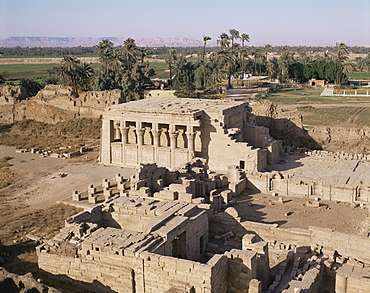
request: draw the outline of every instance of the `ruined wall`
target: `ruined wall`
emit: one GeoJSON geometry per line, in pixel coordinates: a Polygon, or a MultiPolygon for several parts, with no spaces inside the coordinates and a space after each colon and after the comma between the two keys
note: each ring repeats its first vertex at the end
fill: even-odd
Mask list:
{"type": "Polygon", "coordinates": [[[19,86],[1,85],[0,86],[0,123],[9,123],[14,122],[14,111],[16,103],[20,101],[24,100],[27,98],[27,94],[23,87],[19,86]]]}
{"type": "Polygon", "coordinates": [[[26,100],[27,96],[23,88],[19,86],[9,86],[0,86],[0,123],[11,123],[15,121],[19,121],[25,119],[30,119],[47,123],[55,123],[77,117],[99,118],[106,107],[125,102],[123,94],[121,90],[101,91],[91,91],[82,93],[77,98],[70,87],[61,85],[46,85],[44,89],[40,90],[36,96],[26,100]]]}
{"type": "Polygon", "coordinates": [[[82,117],[93,117],[97,118],[101,115],[103,110],[109,106],[122,103],[125,101],[122,91],[117,89],[108,91],[93,91],[83,92],[77,97],[73,92],[72,88],[68,86],[56,85],[46,85],[44,89],[40,90],[33,100],[39,103],[50,105],[61,109],[70,111],[77,114],[82,117]]]}
{"type": "Polygon", "coordinates": [[[334,231],[331,229],[311,226],[307,229],[293,228],[279,228],[277,224],[268,224],[249,221],[242,221],[236,216],[226,212],[220,212],[214,215],[209,215],[210,227],[210,232],[219,234],[226,231],[232,231],[236,234],[256,234],[263,240],[269,242],[270,245],[274,245],[276,242],[281,243],[287,246],[302,246],[321,247],[324,254],[332,257],[335,251],[341,256],[361,261],[370,265],[370,256],[367,252],[370,248],[370,238],[364,236],[353,234],[348,234],[334,231]]]}
{"type": "Polygon", "coordinates": [[[337,293],[355,293],[370,292],[370,281],[369,277],[370,273],[370,269],[367,267],[364,268],[347,264],[344,264],[337,272],[336,276],[335,291],[337,293]]]}
{"type": "Polygon", "coordinates": [[[267,100],[262,100],[251,105],[253,112],[256,116],[256,121],[258,125],[264,126],[269,128],[271,136],[282,141],[284,145],[292,145],[314,149],[322,149],[338,152],[342,151],[354,154],[359,153],[370,153],[370,127],[364,127],[322,126],[310,126],[303,127],[302,116],[291,111],[285,112],[277,107],[277,105],[267,100]]]}
{"type": "Polygon", "coordinates": [[[314,127],[307,128],[309,136],[323,146],[324,149],[338,152],[342,151],[352,153],[370,153],[370,127],[348,127],[332,126],[328,127],[324,126],[316,126],[314,127]]]}
{"type": "Polygon", "coordinates": [[[15,293],[19,292],[46,293],[62,293],[62,291],[48,286],[42,283],[37,281],[32,275],[32,273],[28,273],[24,275],[18,275],[11,273],[4,269],[5,268],[0,267],[0,291],[2,292],[15,293]]]}
{"type": "Polygon", "coordinates": [[[18,101],[23,100],[27,98],[27,94],[23,87],[19,86],[4,85],[0,85],[0,106],[7,105],[12,105],[18,101]]]}
{"type": "Polygon", "coordinates": [[[229,252],[224,253],[229,257],[228,266],[228,276],[229,290],[224,292],[235,293],[249,293],[249,284],[252,279],[257,278],[257,253],[250,251],[233,249],[229,252]]]}
{"type": "Polygon", "coordinates": [[[248,181],[247,187],[253,190],[257,190],[264,193],[274,192],[280,195],[286,195],[296,197],[319,197],[326,200],[335,201],[340,201],[352,203],[355,202],[370,202],[370,192],[365,183],[363,186],[339,185],[328,184],[318,181],[317,182],[313,181],[287,178],[282,178],[282,176],[277,173],[255,173],[247,175],[248,181]]]}
{"type": "Polygon", "coordinates": [[[227,280],[228,258],[222,255],[216,255],[205,264],[187,260],[170,257],[147,252],[132,254],[122,255],[95,253],[93,255],[76,258],[55,254],[48,253],[40,247],[37,249],[39,267],[44,270],[49,272],[58,278],[65,281],[70,278],[81,281],[80,286],[85,286],[86,289],[98,292],[101,287],[123,293],[130,292],[142,293],[140,292],[152,293],[165,292],[173,290],[176,292],[190,293],[192,289],[196,292],[207,292],[222,293],[227,292],[227,288],[228,284],[227,280]]]}
{"type": "MultiPolygon", "coordinates": [[[[10,123],[16,121],[20,121],[24,119],[30,119],[41,122],[53,124],[70,119],[75,118],[75,114],[69,111],[55,107],[50,105],[37,103],[36,101],[30,100],[26,100],[18,103],[13,106],[11,111],[3,114],[10,114],[6,121],[10,123]]],[[[5,117],[3,117],[2,122],[5,122],[5,117]]]]}

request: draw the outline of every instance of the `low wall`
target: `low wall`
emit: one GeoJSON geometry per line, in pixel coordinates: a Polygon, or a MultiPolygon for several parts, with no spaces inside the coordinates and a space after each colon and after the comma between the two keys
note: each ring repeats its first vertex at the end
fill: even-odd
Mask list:
{"type": "Polygon", "coordinates": [[[358,203],[365,202],[363,203],[370,202],[370,190],[365,186],[338,185],[326,184],[322,182],[318,182],[306,180],[292,179],[283,179],[278,173],[255,173],[247,175],[248,181],[247,188],[265,193],[275,192],[281,195],[297,197],[319,197],[325,200],[349,202],[349,203],[358,202],[358,203]]]}
{"type": "Polygon", "coordinates": [[[370,238],[364,236],[352,234],[348,234],[334,231],[331,229],[311,226],[307,229],[293,228],[281,228],[276,224],[268,224],[249,221],[240,221],[240,218],[236,218],[227,213],[220,212],[214,215],[209,214],[210,232],[217,234],[227,231],[232,231],[236,234],[255,234],[263,240],[271,244],[278,242],[288,246],[294,246],[299,247],[301,246],[322,247],[324,254],[331,256],[336,251],[344,257],[359,260],[370,265],[370,254],[367,252],[370,251],[370,238]]]}
{"type": "Polygon", "coordinates": [[[123,255],[96,253],[77,258],[48,253],[40,245],[37,250],[39,267],[44,270],[52,274],[57,278],[64,280],[74,279],[85,284],[86,289],[96,292],[101,292],[92,283],[97,283],[114,292],[134,292],[138,293],[143,292],[147,293],[172,292],[171,290],[178,292],[186,292],[223,293],[228,291],[228,283],[227,279],[228,275],[228,257],[221,255],[216,255],[205,264],[192,261],[165,256],[147,252],[123,255]]]}
{"type": "Polygon", "coordinates": [[[339,269],[336,275],[336,279],[335,290],[336,293],[357,293],[370,292],[370,281],[369,277],[370,273],[370,269],[367,267],[364,268],[351,266],[351,265],[346,264],[339,269]]]}

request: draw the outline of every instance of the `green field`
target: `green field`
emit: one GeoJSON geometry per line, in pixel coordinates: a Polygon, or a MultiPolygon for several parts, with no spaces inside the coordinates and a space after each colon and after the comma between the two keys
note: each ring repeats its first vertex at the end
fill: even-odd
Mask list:
{"type": "MultiPolygon", "coordinates": [[[[25,59],[34,58],[61,58],[64,56],[60,55],[57,55],[53,56],[0,56],[0,59],[18,58],[27,58],[25,59]]],[[[83,55],[73,55],[74,57],[81,58],[85,57],[88,58],[95,57],[99,57],[99,55],[87,54],[83,55]]]]}
{"type": "Polygon", "coordinates": [[[168,66],[167,63],[163,62],[151,62],[150,65],[155,71],[156,75],[152,77],[155,78],[168,79],[169,77],[169,71],[166,71],[168,66]]]}
{"type": "Polygon", "coordinates": [[[365,97],[324,97],[320,96],[323,89],[322,88],[306,87],[291,87],[279,89],[275,92],[267,95],[266,99],[278,104],[294,104],[298,105],[313,104],[337,104],[360,103],[369,103],[370,99],[365,97]]]}
{"type": "MultiPolygon", "coordinates": [[[[60,64],[13,64],[11,65],[0,65],[0,75],[4,77],[7,81],[11,81],[15,84],[18,84],[21,79],[32,79],[40,81],[41,79],[49,77],[49,72],[47,72],[60,64]]],[[[167,70],[167,64],[164,62],[151,62],[150,65],[154,69],[156,73],[154,78],[160,78],[165,79],[169,78],[169,73],[167,70]]],[[[94,70],[101,68],[101,64],[99,63],[90,64],[94,70]]]]}
{"type": "Polygon", "coordinates": [[[302,115],[304,124],[314,126],[333,126],[354,124],[360,126],[370,126],[370,107],[344,107],[322,108],[317,108],[309,106],[304,107],[297,107],[297,109],[302,115]]]}
{"type": "MultiPolygon", "coordinates": [[[[40,80],[49,77],[49,72],[47,71],[52,69],[60,64],[13,64],[11,65],[0,65],[0,73],[7,81],[11,81],[16,84],[22,79],[29,79],[40,80]]],[[[101,67],[101,64],[91,64],[92,68],[95,70],[101,67]]]]}
{"type": "Polygon", "coordinates": [[[349,74],[349,78],[350,80],[355,79],[363,79],[367,80],[370,79],[370,74],[368,74],[365,72],[355,72],[350,75],[349,74]]]}

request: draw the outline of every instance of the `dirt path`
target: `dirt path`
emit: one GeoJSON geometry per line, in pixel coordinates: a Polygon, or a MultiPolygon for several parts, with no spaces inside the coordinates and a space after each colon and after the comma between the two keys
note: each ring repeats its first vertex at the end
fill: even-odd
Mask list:
{"type": "Polygon", "coordinates": [[[366,107],[362,107],[358,109],[349,117],[348,122],[351,123],[355,123],[357,119],[364,110],[366,110],[366,107]]]}

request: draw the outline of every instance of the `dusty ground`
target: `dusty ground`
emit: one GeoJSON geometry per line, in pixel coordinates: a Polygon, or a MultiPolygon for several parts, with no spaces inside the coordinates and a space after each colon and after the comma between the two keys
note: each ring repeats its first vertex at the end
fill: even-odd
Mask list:
{"type": "Polygon", "coordinates": [[[0,239],[5,248],[0,257],[0,265],[12,272],[23,274],[30,271],[37,275],[37,259],[34,250],[35,244],[26,237],[27,233],[37,237],[48,239],[58,232],[61,227],[63,227],[65,218],[79,211],[76,207],[56,203],[70,196],[74,190],[86,190],[89,184],[100,184],[103,178],[113,178],[118,172],[125,176],[129,176],[134,173],[134,169],[100,166],[95,163],[81,164],[76,160],[67,160],[40,156],[36,154],[26,153],[16,153],[13,147],[0,146],[0,157],[12,157],[8,162],[13,166],[9,167],[17,176],[16,182],[11,185],[0,190],[0,239]]]}
{"type": "Polygon", "coordinates": [[[314,226],[334,229],[336,231],[355,234],[361,234],[363,223],[366,218],[368,213],[368,209],[359,207],[354,208],[348,203],[338,203],[331,201],[320,201],[320,208],[305,206],[308,199],[295,197],[281,196],[283,203],[279,202],[279,196],[273,196],[270,194],[264,194],[258,193],[256,194],[245,194],[241,196],[238,202],[235,206],[243,220],[248,220],[269,223],[275,223],[284,228],[290,228],[294,227],[307,229],[310,226],[314,226]],[[289,212],[289,216],[284,215],[289,212]]]}

